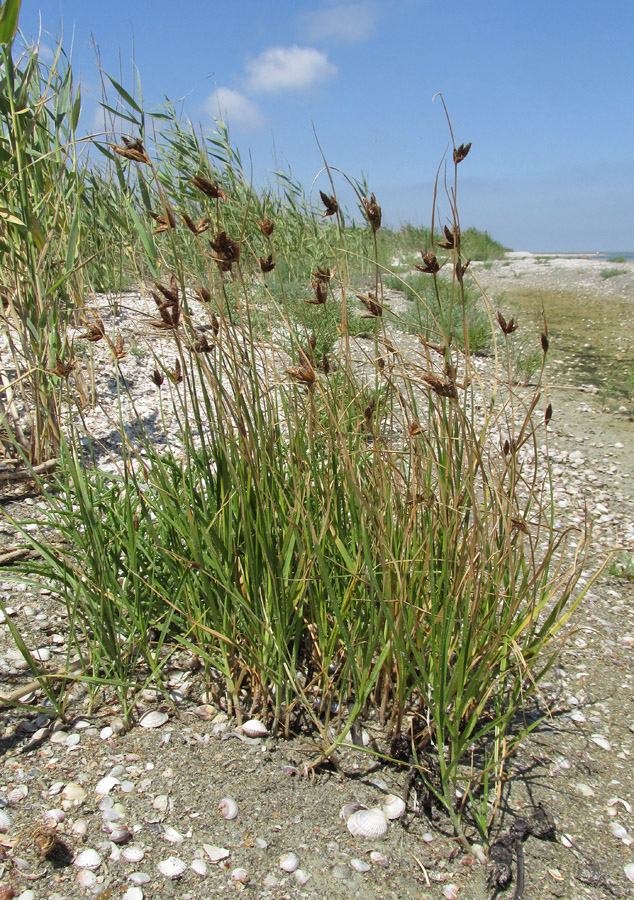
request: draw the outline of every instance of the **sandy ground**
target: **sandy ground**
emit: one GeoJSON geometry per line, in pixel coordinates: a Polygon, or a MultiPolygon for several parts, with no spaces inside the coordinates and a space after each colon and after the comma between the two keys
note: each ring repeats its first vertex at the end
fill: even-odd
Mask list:
{"type": "MultiPolygon", "coordinates": [[[[355,801],[374,807],[388,792],[403,793],[404,772],[395,768],[373,769],[370,759],[352,752],[343,758],[346,777],[320,769],[308,779],[300,774],[310,749],[306,742],[266,738],[251,744],[232,734],[235,726],[216,710],[201,705],[201,682],[184,659],[175,661],[173,677],[184,693],[183,703],[160,727],[119,733],[116,709],[104,706],[91,712],[78,700],[76,718],[66,725],[18,711],[5,711],[0,718],[0,880],[24,900],[110,896],[136,900],[156,894],[185,900],[243,893],[252,898],[329,898],[399,898],[403,900],[480,900],[489,896],[480,848],[466,855],[441,817],[433,822],[415,813],[416,792],[410,793],[408,814],[392,823],[385,839],[372,841],[351,836],[339,815],[344,804],[355,801]],[[39,856],[36,824],[55,809],[60,843],[50,859],[39,856]],[[186,866],[179,878],[165,878],[158,866],[173,856],[186,866]],[[280,855],[291,850],[298,856],[300,876],[280,868],[280,855]],[[224,820],[217,805],[227,795],[237,802],[237,818],[224,820]],[[88,849],[99,854],[95,867],[82,869],[71,861],[88,849]],[[112,843],[112,825],[126,825],[129,842],[112,843]]],[[[501,805],[500,833],[541,801],[557,825],[554,841],[529,836],[524,843],[527,899],[631,897],[634,889],[624,869],[634,864],[634,689],[632,663],[634,648],[634,582],[613,567],[598,578],[575,615],[575,634],[542,688],[546,701],[559,698],[558,712],[527,739],[509,768],[501,805]]],[[[590,570],[614,547],[634,553],[634,425],[627,414],[609,411],[597,386],[560,378],[548,388],[555,411],[551,427],[551,452],[556,485],[556,516],[564,524],[587,511],[596,528],[590,570]]],[[[602,304],[634,302],[634,265],[515,255],[493,265],[474,263],[474,273],[495,302],[499,298],[512,308],[514,285],[567,295],[574,319],[580,298],[592,297],[596,313],[602,304]],[[627,274],[602,279],[600,270],[611,267],[627,269],[627,274]]],[[[0,577],[3,602],[15,609],[16,623],[53,649],[64,624],[46,592],[22,592],[0,577]]],[[[11,648],[6,626],[0,626],[0,690],[9,690],[28,678],[11,648]]],[[[35,499],[5,495],[3,502],[10,509],[35,499]]],[[[146,696],[148,710],[157,707],[151,695],[146,696]]],[[[4,544],[13,540],[5,528],[4,544]]]]}

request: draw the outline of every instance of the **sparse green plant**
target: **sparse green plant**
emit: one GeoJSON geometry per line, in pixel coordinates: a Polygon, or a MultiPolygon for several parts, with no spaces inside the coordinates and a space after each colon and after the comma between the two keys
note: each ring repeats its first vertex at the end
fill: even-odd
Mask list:
{"type": "Polygon", "coordinates": [[[625,269],[613,268],[607,269],[602,269],[599,274],[601,278],[605,280],[627,274],[629,270],[625,269]]]}

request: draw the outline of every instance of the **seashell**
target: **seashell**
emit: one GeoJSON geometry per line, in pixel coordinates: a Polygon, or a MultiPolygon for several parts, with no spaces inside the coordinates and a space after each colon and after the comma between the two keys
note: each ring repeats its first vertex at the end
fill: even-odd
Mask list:
{"type": "Polygon", "coordinates": [[[613,807],[621,803],[629,814],[632,812],[632,808],[629,802],[625,801],[618,797],[613,797],[608,800],[608,807],[613,807]]]}
{"type": "Polygon", "coordinates": [[[174,843],[181,843],[185,840],[184,836],[171,826],[165,826],[162,834],[163,838],[169,842],[174,843]]]}
{"type": "Polygon", "coordinates": [[[202,876],[206,875],[208,871],[208,867],[205,861],[201,859],[194,859],[189,867],[198,874],[202,876]]]}
{"type": "Polygon", "coordinates": [[[88,831],[88,824],[84,819],[80,819],[72,824],[72,829],[73,834],[80,838],[84,838],[88,831]]]}
{"type": "Polygon", "coordinates": [[[406,804],[402,798],[393,794],[388,794],[381,800],[381,807],[387,819],[391,820],[395,820],[403,816],[406,810],[406,804]]]}
{"type": "Polygon", "coordinates": [[[282,854],[279,859],[279,865],[281,869],[289,873],[295,872],[299,865],[299,858],[294,852],[290,851],[282,854]]]}
{"type": "Polygon", "coordinates": [[[387,834],[388,828],[388,821],[383,811],[379,808],[374,808],[370,809],[363,809],[356,812],[347,820],[347,828],[353,836],[362,837],[372,840],[381,839],[387,834]]]}
{"type": "Polygon", "coordinates": [[[369,854],[371,862],[375,865],[378,865],[382,867],[389,867],[389,861],[387,857],[382,853],[378,851],[373,851],[369,854]]]}
{"type": "Polygon", "coordinates": [[[28,788],[26,785],[22,784],[13,789],[7,793],[6,798],[9,804],[15,804],[20,802],[27,796],[28,792],[28,788]]]}
{"type": "Polygon", "coordinates": [[[172,856],[162,861],[158,865],[159,872],[166,878],[175,879],[181,877],[187,869],[187,865],[184,861],[177,857],[172,856]]]}
{"type": "Polygon", "coordinates": [[[74,860],[74,865],[80,868],[90,869],[99,867],[102,861],[100,856],[95,849],[90,848],[81,852],[74,860]]]}
{"type": "Polygon", "coordinates": [[[211,860],[211,861],[215,863],[227,858],[230,854],[230,851],[225,848],[207,844],[203,844],[203,848],[205,852],[211,860]]]}
{"type": "Polygon", "coordinates": [[[455,884],[447,884],[443,886],[443,894],[446,900],[457,900],[459,890],[459,886],[455,884]]]}
{"type": "MultiPolygon", "coordinates": [[[[109,852],[109,859],[113,861],[119,861],[121,857],[121,850],[114,842],[110,841],[108,846],[109,852]]],[[[101,850],[102,845],[98,845],[101,850]]]]}
{"type": "Polygon", "coordinates": [[[238,813],[238,806],[236,802],[233,798],[227,797],[221,799],[218,805],[218,809],[223,817],[228,820],[231,820],[237,817],[238,813]]]}
{"type": "Polygon", "coordinates": [[[471,848],[473,856],[479,863],[483,865],[487,863],[487,858],[482,845],[478,843],[474,843],[471,848]]]}
{"type": "Polygon", "coordinates": [[[234,882],[242,884],[246,884],[249,882],[250,878],[246,870],[242,867],[238,867],[231,872],[231,877],[234,882]]]}
{"type": "Polygon", "coordinates": [[[120,824],[114,824],[107,828],[109,835],[111,841],[116,844],[124,844],[128,842],[132,839],[132,834],[126,825],[120,824]]]}
{"type": "Polygon", "coordinates": [[[87,869],[81,869],[76,875],[76,883],[81,887],[89,890],[95,887],[98,879],[95,873],[87,869]]]}
{"type": "Polygon", "coordinates": [[[255,839],[255,843],[259,849],[266,849],[268,846],[268,842],[264,839],[260,837],[256,837],[255,839]]]}
{"type": "Polygon", "coordinates": [[[609,741],[604,737],[598,734],[593,734],[590,739],[598,746],[607,751],[611,751],[611,745],[609,741]]]}
{"type": "Polygon", "coordinates": [[[134,885],[138,885],[147,884],[151,880],[149,875],[144,872],[137,872],[139,871],[131,873],[128,877],[128,880],[132,882],[134,885]]]}
{"type": "Polygon", "coordinates": [[[595,796],[595,791],[588,785],[584,783],[576,783],[575,788],[582,796],[589,799],[595,796]]]}
{"type": "Polygon", "coordinates": [[[624,866],[624,871],[627,878],[632,882],[634,882],[634,862],[624,866]]]}
{"type": "Polygon", "coordinates": [[[349,878],[352,874],[352,871],[348,865],[344,862],[339,862],[330,867],[330,874],[335,878],[342,880],[349,878]]]}
{"type": "Polygon", "coordinates": [[[297,883],[301,886],[305,885],[312,876],[303,869],[297,868],[293,874],[295,879],[297,883]]]}
{"type": "MultiPolygon", "coordinates": [[[[59,824],[63,823],[66,819],[66,815],[64,811],[60,809],[55,808],[45,811],[44,815],[44,819],[59,824]]],[[[0,811],[0,821],[2,816],[0,811]]]]}
{"type": "Polygon", "coordinates": [[[161,812],[166,812],[170,804],[169,796],[165,794],[160,794],[155,797],[153,803],[153,808],[161,812]]]}
{"type": "MultiPolygon", "coordinates": [[[[157,710],[151,710],[144,714],[139,721],[140,726],[147,729],[152,729],[161,727],[168,721],[169,717],[165,712],[157,710]]],[[[165,876],[169,878],[173,876],[165,876]]]]}
{"type": "Polygon", "coordinates": [[[340,818],[346,822],[350,817],[352,815],[359,810],[368,808],[364,804],[357,802],[351,802],[343,806],[340,813],[340,818]]]}
{"type": "Polygon", "coordinates": [[[140,862],[144,857],[145,853],[142,847],[137,844],[131,844],[124,848],[121,853],[121,857],[127,862],[134,863],[140,862]]]}
{"type": "Polygon", "coordinates": [[[0,834],[6,833],[10,828],[13,822],[11,815],[4,809],[0,809],[0,834]]]}
{"type": "Polygon", "coordinates": [[[56,730],[51,733],[49,738],[50,742],[56,744],[63,744],[65,745],[68,738],[68,733],[62,730],[56,730]]]}
{"type": "Polygon", "coordinates": [[[109,774],[100,780],[95,787],[95,792],[98,796],[103,797],[110,793],[110,792],[115,786],[120,784],[119,780],[109,774]]]}
{"type": "Polygon", "coordinates": [[[619,839],[623,840],[628,838],[628,832],[626,828],[619,823],[615,822],[610,824],[610,830],[613,836],[619,839]]]}
{"type": "Polygon", "coordinates": [[[250,719],[244,723],[241,727],[242,732],[247,736],[253,738],[262,738],[268,735],[268,730],[265,725],[256,719],[250,719]]]}
{"type": "Polygon", "coordinates": [[[350,859],[350,866],[356,871],[360,873],[364,873],[370,870],[371,866],[367,861],[356,858],[350,859]]]}
{"type": "Polygon", "coordinates": [[[80,805],[86,798],[87,794],[81,784],[71,782],[66,785],[62,791],[62,798],[70,802],[74,805],[80,805]]]}
{"type": "Polygon", "coordinates": [[[132,886],[126,890],[123,896],[122,900],[143,900],[143,892],[140,886],[132,886]]]}
{"type": "Polygon", "coordinates": [[[112,737],[114,733],[112,728],[110,726],[106,726],[99,731],[99,735],[102,740],[106,740],[112,737]]]}

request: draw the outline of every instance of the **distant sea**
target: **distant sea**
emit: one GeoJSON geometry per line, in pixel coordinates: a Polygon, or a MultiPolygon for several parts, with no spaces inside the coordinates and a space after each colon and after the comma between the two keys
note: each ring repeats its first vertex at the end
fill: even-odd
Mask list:
{"type": "Polygon", "coordinates": [[[558,253],[549,252],[543,255],[575,258],[576,257],[601,260],[608,260],[620,257],[629,260],[634,260],[634,251],[601,251],[591,252],[585,251],[583,252],[566,252],[558,253]]]}

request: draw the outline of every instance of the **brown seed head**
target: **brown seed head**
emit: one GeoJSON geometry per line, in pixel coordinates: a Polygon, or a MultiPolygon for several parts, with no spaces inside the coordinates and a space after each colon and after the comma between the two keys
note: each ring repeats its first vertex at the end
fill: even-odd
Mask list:
{"type": "Polygon", "coordinates": [[[497,314],[497,319],[502,331],[506,335],[510,334],[517,330],[518,326],[515,322],[513,316],[507,321],[503,315],[499,310],[497,314]]]}
{"type": "Polygon", "coordinates": [[[263,220],[256,221],[260,230],[265,237],[270,237],[274,230],[275,226],[269,217],[268,213],[266,213],[263,220]]]}
{"type": "Polygon", "coordinates": [[[456,245],[457,227],[455,232],[450,231],[448,227],[444,225],[445,240],[436,244],[444,249],[453,249],[456,245]]]}
{"type": "Polygon", "coordinates": [[[58,354],[56,354],[56,365],[52,372],[60,377],[67,378],[75,367],[76,365],[76,359],[72,356],[68,362],[64,362],[58,354]]]}
{"type": "Polygon", "coordinates": [[[545,414],[545,423],[548,424],[552,418],[553,412],[552,404],[550,403],[549,403],[546,409],[545,414]]]}
{"type": "Polygon", "coordinates": [[[176,384],[181,383],[183,379],[182,368],[179,360],[177,358],[174,369],[168,372],[172,381],[176,384]]]}
{"type": "Polygon", "coordinates": [[[325,217],[336,215],[339,209],[338,203],[335,197],[332,197],[326,194],[322,191],[320,191],[320,196],[325,209],[322,215],[325,217]]]}
{"type": "Polygon", "coordinates": [[[240,255],[240,247],[239,243],[227,235],[226,231],[221,231],[216,235],[214,240],[209,242],[214,254],[214,259],[218,265],[220,271],[230,271],[233,264],[238,263],[240,255]]]}
{"type": "Polygon", "coordinates": [[[209,228],[212,220],[207,217],[201,218],[197,224],[195,223],[187,213],[181,212],[181,216],[190,231],[194,234],[201,234],[209,228]]]}
{"type": "Polygon", "coordinates": [[[159,370],[155,368],[151,377],[152,380],[157,387],[161,387],[164,381],[164,376],[159,370]]]}
{"type": "Polygon", "coordinates": [[[154,234],[156,235],[170,229],[174,229],[176,225],[176,220],[172,211],[167,207],[165,216],[153,213],[149,215],[158,223],[158,227],[154,230],[154,234]]]}
{"type": "Polygon", "coordinates": [[[314,369],[309,365],[302,365],[304,366],[288,367],[286,371],[288,375],[299,383],[311,387],[315,384],[316,376],[314,369]]]}
{"type": "Polygon", "coordinates": [[[219,333],[220,327],[220,323],[217,317],[214,312],[211,318],[211,324],[214,335],[217,339],[219,333]]]}
{"type": "Polygon", "coordinates": [[[376,406],[376,399],[374,396],[364,410],[364,418],[367,424],[369,425],[372,419],[376,406]]]}
{"type": "Polygon", "coordinates": [[[362,318],[377,318],[382,316],[383,310],[382,306],[377,302],[374,294],[370,293],[367,295],[357,295],[357,298],[361,301],[368,311],[368,312],[362,315],[362,318]]]}
{"type": "Polygon", "coordinates": [[[457,397],[456,387],[453,381],[449,380],[446,381],[434,374],[424,374],[421,379],[439,396],[456,399],[457,397]]]}
{"type": "Polygon", "coordinates": [[[112,145],[115,152],[119,155],[123,157],[139,163],[150,164],[150,159],[146,152],[141,140],[137,139],[132,141],[123,136],[122,137],[125,146],[123,147],[112,145]]]}
{"type": "Polygon", "coordinates": [[[105,329],[102,321],[97,317],[94,323],[84,322],[88,330],[85,334],[78,336],[82,339],[86,339],[90,342],[97,342],[105,337],[105,329]]]}
{"type": "Polygon", "coordinates": [[[262,257],[259,258],[260,267],[263,274],[265,274],[271,271],[275,268],[275,263],[272,254],[270,254],[266,259],[262,257]]]}
{"type": "Polygon", "coordinates": [[[214,345],[209,343],[206,334],[202,333],[193,343],[193,349],[198,353],[209,353],[214,349],[214,345]]]}
{"type": "Polygon", "coordinates": [[[543,353],[546,354],[549,348],[549,341],[548,337],[546,333],[542,333],[541,336],[541,345],[543,353]]]}
{"type": "Polygon", "coordinates": [[[206,288],[202,286],[195,287],[195,293],[197,298],[200,302],[207,303],[211,302],[211,292],[206,288]]]}
{"type": "Polygon", "coordinates": [[[361,200],[364,212],[373,232],[376,232],[380,229],[382,216],[381,208],[377,203],[374,193],[371,193],[369,199],[362,197],[361,200]]]}
{"type": "Polygon", "coordinates": [[[193,185],[201,191],[206,196],[212,199],[226,200],[226,193],[215,183],[202,176],[194,176],[191,180],[193,185]]]}
{"type": "Polygon", "coordinates": [[[416,418],[411,421],[413,422],[408,423],[408,430],[411,437],[415,436],[422,433],[423,430],[418,420],[416,418]]]}
{"type": "Polygon", "coordinates": [[[420,251],[423,262],[423,264],[415,264],[415,268],[426,274],[435,274],[440,270],[440,266],[436,257],[432,250],[427,253],[420,251]]]}
{"type": "Polygon", "coordinates": [[[121,359],[127,355],[127,352],[124,348],[124,343],[120,331],[118,331],[115,340],[114,345],[108,338],[108,343],[110,347],[113,357],[118,360],[121,359]]]}
{"type": "Polygon", "coordinates": [[[454,148],[453,155],[454,162],[457,164],[464,160],[468,154],[471,148],[472,143],[470,142],[466,144],[460,144],[458,147],[454,148]]]}
{"type": "Polygon", "coordinates": [[[311,283],[314,293],[314,297],[306,300],[307,303],[315,305],[322,305],[326,303],[328,295],[328,282],[323,280],[318,280],[312,279],[311,283]]]}

